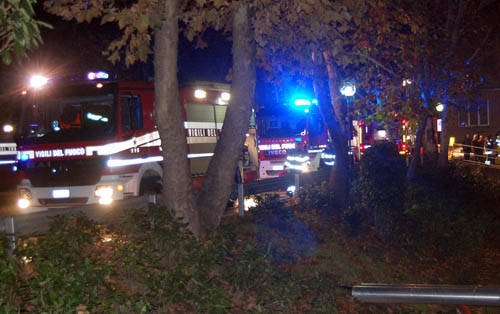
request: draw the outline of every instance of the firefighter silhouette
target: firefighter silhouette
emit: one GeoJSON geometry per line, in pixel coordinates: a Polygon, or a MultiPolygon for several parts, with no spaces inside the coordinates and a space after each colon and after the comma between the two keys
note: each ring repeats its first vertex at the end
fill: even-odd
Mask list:
{"type": "Polygon", "coordinates": [[[72,106],[66,106],[63,110],[63,111],[59,119],[59,125],[61,129],[81,128],[81,120],[80,113],[79,109],[72,106]]]}

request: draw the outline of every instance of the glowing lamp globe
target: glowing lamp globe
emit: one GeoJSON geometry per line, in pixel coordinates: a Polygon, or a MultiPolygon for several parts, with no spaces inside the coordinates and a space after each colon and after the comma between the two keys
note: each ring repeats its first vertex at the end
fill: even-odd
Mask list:
{"type": "Polygon", "coordinates": [[[340,93],[345,96],[349,97],[354,95],[356,92],[356,88],[354,84],[350,83],[345,83],[340,90],[340,93]]]}

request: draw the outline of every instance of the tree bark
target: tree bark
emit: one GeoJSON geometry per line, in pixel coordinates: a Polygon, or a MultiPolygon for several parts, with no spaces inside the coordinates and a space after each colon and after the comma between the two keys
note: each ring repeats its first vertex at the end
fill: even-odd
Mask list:
{"type": "Polygon", "coordinates": [[[339,99],[336,90],[338,90],[334,71],[328,76],[326,75],[327,69],[324,56],[322,52],[315,52],[312,57],[314,66],[313,73],[313,85],[321,115],[326,123],[329,132],[332,139],[336,157],[335,167],[331,168],[329,188],[334,191],[338,201],[341,206],[345,206],[347,204],[349,189],[348,170],[349,164],[347,143],[347,139],[342,127],[341,118],[343,117],[339,99]],[[330,89],[330,95],[327,93],[330,89]],[[340,117],[336,114],[339,113],[340,117]]]}
{"type": "Polygon", "coordinates": [[[177,74],[178,40],[179,33],[178,22],[180,0],[162,0],[159,9],[163,13],[162,22],[155,31],[154,59],[155,75],[155,99],[156,121],[161,140],[162,153],[164,158],[163,167],[163,187],[162,196],[167,209],[173,211],[177,217],[183,218],[195,236],[201,236],[199,216],[195,209],[192,188],[191,174],[187,157],[187,143],[184,125],[184,118],[181,110],[177,74]]]}
{"type": "Polygon", "coordinates": [[[225,210],[235,176],[235,172],[245,139],[245,135],[248,131],[250,116],[254,95],[256,75],[255,64],[255,46],[249,17],[250,11],[248,2],[244,1],[234,2],[232,21],[233,49],[232,100],[227,109],[220,138],[216,146],[214,154],[209,165],[207,175],[197,200],[197,204],[202,214],[203,227],[208,231],[216,228],[220,223],[221,218],[225,210]]]}
{"type": "Polygon", "coordinates": [[[427,120],[427,116],[426,116],[420,120],[418,124],[418,128],[416,133],[416,137],[415,141],[414,150],[411,156],[410,163],[408,168],[406,177],[407,181],[411,181],[415,179],[419,161],[421,157],[420,153],[422,145],[423,137],[426,126],[427,120]]]}

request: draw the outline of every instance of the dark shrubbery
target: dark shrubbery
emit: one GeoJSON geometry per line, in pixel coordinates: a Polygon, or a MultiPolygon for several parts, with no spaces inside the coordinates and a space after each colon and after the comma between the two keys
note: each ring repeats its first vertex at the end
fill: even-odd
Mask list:
{"type": "Polygon", "coordinates": [[[459,177],[459,172],[454,167],[451,175],[441,174],[440,179],[423,177],[416,182],[406,183],[404,160],[398,156],[397,149],[388,143],[373,146],[367,150],[360,163],[359,176],[354,180],[351,196],[351,205],[344,213],[343,218],[354,232],[370,232],[374,229],[378,236],[387,240],[394,244],[408,247],[418,250],[432,249],[447,256],[459,256],[473,253],[474,249],[481,246],[485,230],[488,223],[480,209],[475,205],[474,198],[464,192],[464,189],[471,187],[477,191],[481,185],[483,193],[488,193],[492,186],[488,181],[481,177],[467,173],[461,178],[467,178],[475,183],[470,185],[456,184],[449,184],[459,177]]]}
{"type": "Polygon", "coordinates": [[[396,146],[390,143],[386,142],[374,146],[368,149],[362,158],[360,163],[358,176],[353,183],[353,187],[351,193],[351,205],[345,213],[345,217],[353,228],[357,228],[361,222],[375,227],[378,234],[385,236],[389,236],[399,232],[404,206],[405,176],[405,166],[404,159],[400,157],[396,146]]]}

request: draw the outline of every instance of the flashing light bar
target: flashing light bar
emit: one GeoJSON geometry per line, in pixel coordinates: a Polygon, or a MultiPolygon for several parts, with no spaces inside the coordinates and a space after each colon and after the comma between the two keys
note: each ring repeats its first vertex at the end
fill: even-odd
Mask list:
{"type": "Polygon", "coordinates": [[[97,71],[99,72],[89,72],[87,75],[88,80],[103,79],[107,79],[109,78],[109,74],[105,72],[101,71],[97,71]]]}
{"type": "Polygon", "coordinates": [[[295,105],[298,106],[309,106],[311,105],[311,101],[306,99],[296,99],[294,102],[295,105]]]}
{"type": "Polygon", "coordinates": [[[280,165],[276,166],[272,166],[272,170],[275,171],[281,171],[285,168],[284,167],[283,165],[280,165]]]}
{"type": "Polygon", "coordinates": [[[324,161],[325,165],[330,166],[334,166],[335,162],[336,161],[325,161],[325,163],[324,161]]]}
{"type": "Polygon", "coordinates": [[[5,165],[17,163],[16,162],[15,160],[2,160],[1,162],[0,160],[0,165],[5,165]]]}

